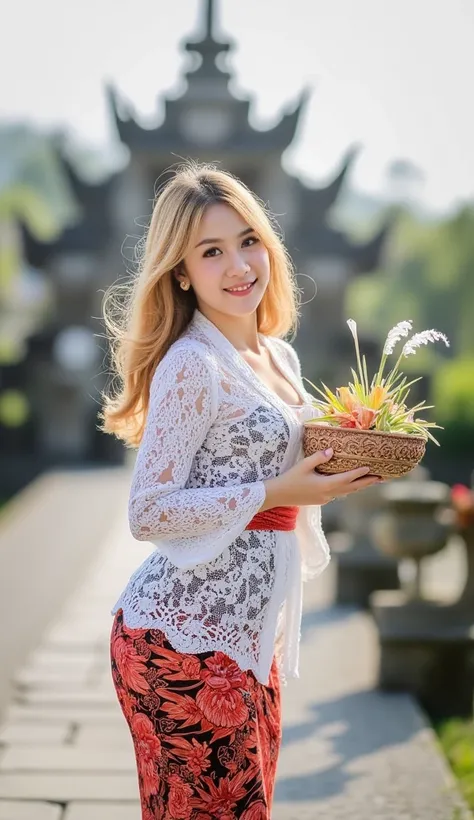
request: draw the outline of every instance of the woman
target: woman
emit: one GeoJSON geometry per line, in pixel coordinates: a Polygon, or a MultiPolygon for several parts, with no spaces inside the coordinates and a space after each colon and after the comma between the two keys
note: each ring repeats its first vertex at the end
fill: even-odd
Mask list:
{"type": "Polygon", "coordinates": [[[314,577],[326,567],[330,556],[320,523],[320,505],[368,486],[376,481],[364,467],[333,477],[319,475],[314,469],[333,455],[329,450],[304,459],[301,452],[302,423],[313,411],[303,386],[297,353],[282,337],[296,326],[297,292],[291,263],[272,221],[257,198],[236,178],[212,167],[189,164],[177,172],[159,194],[148,231],[141,269],[118,322],[106,301],[105,315],[114,343],[114,360],[122,391],[104,400],[104,429],[138,449],[129,502],[130,527],[135,539],[152,542],[157,548],[132,576],[116,606],[111,643],[113,681],[134,741],[143,818],[266,820],[270,815],[281,734],[280,679],[297,675],[302,578],[314,577]]]}

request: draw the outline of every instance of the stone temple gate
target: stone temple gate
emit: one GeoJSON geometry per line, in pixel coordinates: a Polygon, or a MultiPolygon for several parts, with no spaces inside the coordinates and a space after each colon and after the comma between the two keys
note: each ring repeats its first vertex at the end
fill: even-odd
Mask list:
{"type": "Polygon", "coordinates": [[[27,263],[46,272],[55,293],[54,308],[42,331],[29,339],[26,359],[21,365],[21,382],[32,407],[35,421],[33,441],[30,428],[27,440],[15,442],[21,450],[26,473],[52,463],[121,462],[123,448],[96,430],[99,391],[106,383],[104,340],[93,336],[103,332],[100,320],[102,293],[110,283],[126,275],[127,260],[133,259],[133,244],[149,215],[157,181],[180,156],[215,162],[239,176],[278,214],[287,245],[299,272],[311,276],[317,284],[317,298],[311,301],[315,288],[305,276],[300,278],[304,304],[296,345],[308,378],[333,378],[352,343],[346,331],[342,300],[347,285],[354,276],[377,269],[389,229],[388,223],[366,244],[357,244],[329,224],[328,216],[341,194],[356,152],[349,149],[335,178],[325,187],[309,187],[282,167],[282,154],[293,141],[309,93],[302,91],[273,129],[255,130],[249,122],[250,99],[237,98],[228,87],[232,76],[227,65],[227,56],[235,44],[229,39],[219,39],[215,34],[217,9],[214,0],[202,0],[202,33],[186,42],[184,47],[189,56],[184,92],[176,98],[163,98],[164,117],[153,127],[145,127],[113,86],[106,89],[116,137],[128,150],[129,160],[125,167],[100,183],[87,183],[65,157],[61,158],[81,211],[81,219],[51,244],[38,243],[24,230],[27,263]]]}

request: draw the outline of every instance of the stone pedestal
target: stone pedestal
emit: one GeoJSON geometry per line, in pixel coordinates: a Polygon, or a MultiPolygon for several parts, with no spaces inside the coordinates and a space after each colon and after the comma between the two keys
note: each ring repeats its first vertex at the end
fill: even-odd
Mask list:
{"type": "Polygon", "coordinates": [[[397,562],[379,553],[368,539],[354,537],[346,533],[333,533],[329,539],[336,571],[335,602],[339,605],[352,605],[364,608],[368,607],[371,594],[376,590],[397,590],[400,585],[397,562]]]}
{"type": "Polygon", "coordinates": [[[432,717],[471,716],[473,711],[474,665],[474,602],[472,577],[474,565],[469,559],[470,551],[468,547],[468,579],[461,598],[455,604],[423,599],[422,595],[421,568],[423,559],[442,550],[446,544],[454,523],[449,510],[450,492],[448,486],[438,482],[414,482],[385,487],[383,494],[387,507],[374,519],[372,527],[378,545],[386,554],[410,560],[416,569],[414,582],[405,591],[391,592],[376,592],[371,596],[370,605],[379,634],[380,655],[379,672],[380,688],[410,691],[432,717]]]}
{"type": "Polygon", "coordinates": [[[340,499],[337,499],[327,504],[323,505],[322,510],[322,524],[324,531],[327,535],[341,531],[341,510],[344,502],[340,499]]]}
{"type": "Polygon", "coordinates": [[[370,605],[379,634],[380,653],[378,682],[381,689],[409,691],[416,697],[432,718],[442,718],[454,716],[471,717],[473,712],[474,664],[474,632],[469,612],[458,604],[453,605],[418,599],[410,599],[404,591],[378,591],[371,596],[370,605]]]}
{"type": "Polygon", "coordinates": [[[466,577],[464,586],[457,604],[458,610],[463,610],[471,619],[474,624],[474,521],[471,521],[458,530],[463,539],[466,552],[466,577]]]}

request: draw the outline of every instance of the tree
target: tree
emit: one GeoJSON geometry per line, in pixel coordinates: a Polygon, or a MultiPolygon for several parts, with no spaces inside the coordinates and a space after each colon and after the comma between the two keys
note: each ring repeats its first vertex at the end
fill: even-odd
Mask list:
{"type": "Polygon", "coordinates": [[[22,249],[20,223],[24,224],[38,240],[50,241],[58,236],[63,229],[78,217],[78,208],[52,142],[51,138],[39,135],[25,126],[12,126],[0,128],[0,323],[2,330],[0,341],[0,360],[15,343],[11,336],[13,327],[18,336],[14,289],[22,270],[22,249]]]}

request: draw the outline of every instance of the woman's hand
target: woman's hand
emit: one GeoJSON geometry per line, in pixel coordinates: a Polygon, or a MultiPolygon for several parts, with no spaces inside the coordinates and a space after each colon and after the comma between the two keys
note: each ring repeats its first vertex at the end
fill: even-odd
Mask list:
{"type": "Polygon", "coordinates": [[[345,496],[371,486],[382,481],[377,476],[369,475],[370,467],[362,467],[334,475],[325,475],[315,472],[318,466],[330,460],[333,454],[332,449],[322,452],[318,452],[301,460],[286,472],[275,478],[265,481],[266,497],[260,511],[266,510],[276,506],[290,506],[323,505],[339,497],[345,496]]]}

